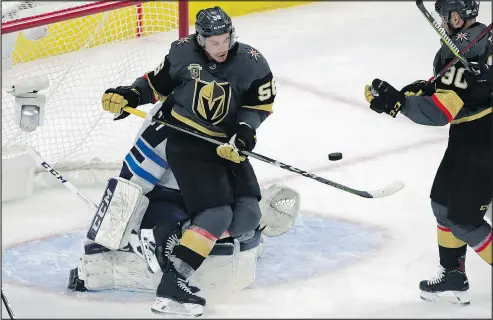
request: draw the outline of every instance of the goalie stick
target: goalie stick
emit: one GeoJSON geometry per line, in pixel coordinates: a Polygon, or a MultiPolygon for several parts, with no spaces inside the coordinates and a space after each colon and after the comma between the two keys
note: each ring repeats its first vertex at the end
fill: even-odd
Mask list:
{"type": "MultiPolygon", "coordinates": [[[[240,151],[243,155],[251,157],[269,164],[301,175],[338,189],[364,198],[378,198],[392,195],[400,190],[405,186],[401,181],[396,181],[381,189],[368,191],[354,189],[321,177],[314,174],[289,165],[276,160],[253,152],[245,151],[240,151]]],[[[203,135],[190,129],[174,125],[156,118],[153,115],[151,121],[154,121],[178,131],[191,135],[217,145],[222,145],[223,143],[212,138],[203,135]]],[[[148,118],[150,115],[140,110],[129,107],[124,107],[123,110],[124,111],[142,118],[148,118]]]]}
{"type": "Polygon", "coordinates": [[[15,316],[9,303],[4,292],[3,288],[2,286],[1,293],[1,297],[7,311],[9,316],[11,320],[15,319],[15,316]]]}
{"type": "Polygon", "coordinates": [[[74,185],[67,180],[60,174],[49,164],[39,155],[31,148],[27,146],[24,146],[24,149],[28,152],[30,156],[34,158],[38,164],[42,166],[45,170],[51,174],[66,187],[80,198],[94,210],[98,210],[98,206],[91,200],[77,189],[74,185]]]}

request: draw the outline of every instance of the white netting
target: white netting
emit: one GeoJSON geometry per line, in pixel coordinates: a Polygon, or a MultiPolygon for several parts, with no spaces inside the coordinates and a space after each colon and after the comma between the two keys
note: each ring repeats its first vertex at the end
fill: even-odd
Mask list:
{"type": "MultiPolygon", "coordinates": [[[[136,5],[51,24],[47,26],[47,35],[39,40],[31,40],[25,37],[26,31],[5,35],[16,38],[15,46],[8,59],[4,59],[4,36],[2,33],[2,62],[9,59],[13,67],[6,71],[6,63],[2,64],[2,151],[5,155],[12,146],[29,145],[39,152],[44,159],[58,169],[71,170],[97,167],[119,169],[122,159],[128,151],[143,120],[132,115],[123,120],[114,122],[112,115],[102,110],[100,100],[104,91],[108,88],[120,85],[129,85],[146,71],[151,70],[163,59],[172,41],[178,38],[178,2],[151,1],[136,5]],[[22,132],[14,122],[14,99],[6,90],[6,84],[19,83],[23,79],[43,74],[50,79],[50,87],[42,92],[47,98],[45,109],[44,125],[32,133],[22,132]]],[[[71,7],[85,5],[92,2],[48,2],[25,1],[21,2],[2,2],[2,22],[43,14],[71,7]]]]}
{"type": "Polygon", "coordinates": [[[54,12],[70,8],[79,7],[87,4],[94,3],[94,1],[76,1],[72,2],[50,1],[2,1],[2,23],[18,19],[30,17],[36,15],[44,14],[48,12],[54,12]]]}

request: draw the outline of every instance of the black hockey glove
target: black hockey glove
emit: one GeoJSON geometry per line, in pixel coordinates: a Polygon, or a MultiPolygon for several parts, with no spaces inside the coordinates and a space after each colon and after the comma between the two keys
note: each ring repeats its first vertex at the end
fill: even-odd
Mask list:
{"type": "Polygon", "coordinates": [[[429,81],[423,80],[417,80],[410,84],[403,87],[400,92],[404,94],[406,97],[411,96],[419,95],[420,96],[431,96],[434,92],[435,94],[435,85],[428,82],[429,81]]]}
{"type": "Polygon", "coordinates": [[[365,88],[365,96],[366,100],[370,103],[370,108],[374,111],[378,113],[384,112],[395,118],[405,101],[406,97],[403,93],[398,91],[392,86],[388,83],[379,79],[374,79],[370,87],[368,84],[365,88]]]}
{"type": "Polygon", "coordinates": [[[235,141],[234,140],[236,147],[240,150],[249,151],[253,150],[256,144],[256,130],[254,129],[248,124],[244,122],[240,122],[237,127],[235,141]]]}
{"type": "Polygon", "coordinates": [[[468,87],[477,85],[478,84],[489,84],[491,87],[491,82],[493,82],[493,67],[489,66],[486,64],[480,64],[476,62],[469,62],[475,70],[480,72],[476,75],[471,72],[467,70],[464,73],[464,79],[468,85],[468,87]]]}
{"type": "Polygon", "coordinates": [[[114,120],[119,120],[127,117],[130,113],[123,112],[122,109],[127,106],[130,107],[135,108],[139,105],[140,99],[140,92],[136,88],[129,86],[118,86],[120,87],[107,89],[102,98],[102,105],[104,110],[115,114],[114,120]]]}
{"type": "Polygon", "coordinates": [[[491,103],[488,100],[492,94],[493,90],[493,67],[483,64],[481,66],[476,62],[470,62],[474,69],[478,70],[480,73],[476,75],[466,70],[464,73],[464,79],[467,84],[467,87],[469,91],[469,95],[476,97],[484,101],[483,103],[487,104],[491,103]]]}

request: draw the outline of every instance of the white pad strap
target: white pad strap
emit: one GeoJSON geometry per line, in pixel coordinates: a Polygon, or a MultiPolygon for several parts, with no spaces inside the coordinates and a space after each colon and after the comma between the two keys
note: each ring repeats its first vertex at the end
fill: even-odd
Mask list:
{"type": "Polygon", "coordinates": [[[290,230],[299,214],[300,208],[300,195],[297,191],[282,185],[275,184],[267,188],[262,190],[262,199],[259,204],[262,214],[260,222],[260,229],[265,236],[272,237],[279,236],[290,230]]]}
{"type": "Polygon", "coordinates": [[[142,188],[135,183],[119,177],[110,179],[100,204],[87,233],[87,237],[97,243],[111,250],[116,250],[124,247],[129,243],[131,231],[139,229],[145,212],[149,203],[149,199],[142,194],[142,188]]]}

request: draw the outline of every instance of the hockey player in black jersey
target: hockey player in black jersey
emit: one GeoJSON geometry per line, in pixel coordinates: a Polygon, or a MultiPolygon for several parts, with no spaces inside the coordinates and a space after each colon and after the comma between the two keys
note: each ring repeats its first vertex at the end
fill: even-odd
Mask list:
{"type": "MultiPolygon", "coordinates": [[[[375,78],[370,85],[365,86],[365,96],[372,110],[395,117],[399,112],[417,124],[435,126],[450,125],[448,145],[435,177],[430,196],[432,209],[437,221],[438,243],[441,268],[434,279],[421,281],[419,285],[422,299],[430,301],[442,298],[444,292],[454,292],[451,302],[465,305],[470,303],[465,293],[469,287],[465,269],[465,259],[467,246],[471,247],[488,264],[492,264],[492,233],[491,227],[484,218],[493,196],[492,97],[492,72],[491,68],[492,40],[491,34],[483,38],[465,54],[465,58],[480,72],[476,75],[465,69],[460,62],[454,65],[433,84],[429,86],[427,81],[418,81],[406,86],[399,91],[386,82],[375,78]]],[[[464,48],[487,27],[476,21],[479,9],[479,1],[471,0],[437,0],[434,7],[442,19],[442,25],[460,50],[464,48]]],[[[432,64],[436,73],[442,70],[455,56],[443,42],[432,64]]]]}
{"type": "Polygon", "coordinates": [[[163,103],[162,114],[170,114],[169,121],[176,125],[189,128],[224,142],[219,148],[207,142],[163,126],[156,126],[156,133],[150,147],[154,147],[166,140],[166,156],[179,188],[187,211],[195,217],[191,226],[184,232],[176,249],[174,262],[164,274],[157,291],[157,299],[151,310],[157,312],[173,312],[171,304],[181,309],[178,313],[200,315],[206,300],[192,293],[187,281],[208,255],[217,240],[224,236],[235,236],[258,226],[261,215],[259,205],[261,194],[257,179],[249,160],[240,154],[239,150],[251,151],[256,145],[256,129],[272,112],[272,107],[276,94],[276,87],[268,64],[262,54],[254,48],[236,41],[235,30],[229,17],[220,7],[199,10],[196,17],[196,33],[172,43],[170,51],[158,67],[135,81],[132,86],[112,88],[106,91],[102,101],[104,109],[116,114],[118,120],[128,115],[121,112],[124,106],[134,107],[159,100],[173,99],[173,103],[163,103]]]}

